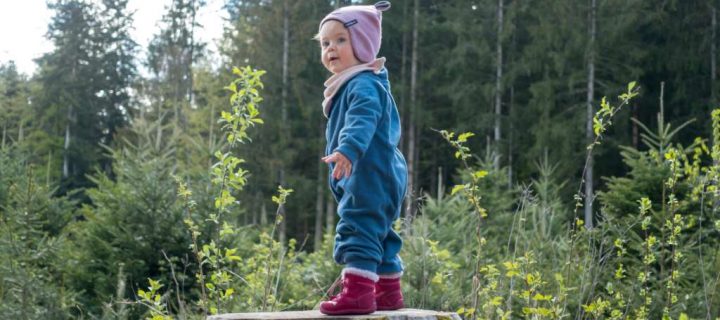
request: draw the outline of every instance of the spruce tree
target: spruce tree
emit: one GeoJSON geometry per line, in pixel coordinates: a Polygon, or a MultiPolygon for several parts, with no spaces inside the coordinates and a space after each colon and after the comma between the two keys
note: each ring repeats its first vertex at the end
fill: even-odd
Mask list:
{"type": "Polygon", "coordinates": [[[43,129],[56,138],[62,150],[57,150],[62,166],[62,177],[61,192],[88,186],[88,182],[84,177],[102,157],[98,144],[102,131],[100,115],[101,107],[96,93],[100,91],[98,87],[100,83],[97,71],[99,67],[99,52],[95,42],[98,23],[96,16],[96,9],[92,4],[82,1],[56,1],[47,6],[56,13],[49,27],[48,36],[55,46],[55,50],[43,56],[39,61],[40,67],[39,78],[44,89],[44,93],[38,106],[44,112],[37,112],[43,116],[43,129]]]}
{"type": "Polygon", "coordinates": [[[62,165],[62,181],[59,192],[64,193],[70,190],[91,185],[85,176],[97,167],[109,169],[108,161],[100,144],[111,144],[116,131],[127,123],[130,98],[128,91],[135,74],[133,59],[135,45],[129,37],[129,29],[133,20],[126,12],[126,1],[103,1],[100,5],[90,2],[71,0],[51,2],[47,6],[56,13],[49,27],[48,38],[54,43],[55,49],[38,60],[40,70],[37,78],[43,89],[33,107],[40,116],[37,127],[54,139],[47,153],[54,154],[61,159],[54,162],[62,165]]]}

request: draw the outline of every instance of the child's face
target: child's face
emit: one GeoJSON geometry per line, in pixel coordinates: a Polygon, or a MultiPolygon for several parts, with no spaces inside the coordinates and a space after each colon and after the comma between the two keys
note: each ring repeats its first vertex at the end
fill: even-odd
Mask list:
{"type": "Polygon", "coordinates": [[[360,64],[360,62],[354,55],[348,30],[339,22],[335,20],[331,20],[324,23],[321,28],[319,34],[321,49],[321,60],[326,69],[336,75],[350,67],[360,64]]]}

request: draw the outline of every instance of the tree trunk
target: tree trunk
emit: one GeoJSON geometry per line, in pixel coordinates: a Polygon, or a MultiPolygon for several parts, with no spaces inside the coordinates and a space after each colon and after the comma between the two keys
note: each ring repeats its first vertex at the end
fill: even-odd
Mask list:
{"type": "Polygon", "coordinates": [[[497,171],[500,167],[500,154],[501,124],[502,108],[501,104],[502,90],[502,62],[503,58],[502,53],[503,14],[503,0],[498,0],[497,15],[497,24],[498,22],[497,30],[496,53],[496,74],[495,97],[495,116],[494,137],[495,149],[497,153],[493,161],[494,166],[497,171]]]}
{"type": "MultiPolygon", "coordinates": [[[[283,0],[283,45],[282,68],[281,115],[281,129],[282,142],[281,146],[284,150],[288,144],[288,137],[289,127],[287,123],[288,119],[287,106],[288,84],[288,66],[289,44],[289,13],[287,0],[283,0]]],[[[284,244],[287,237],[287,215],[285,215],[280,226],[279,240],[281,244],[284,244]]],[[[281,161],[280,176],[280,185],[286,188],[285,169],[286,163],[285,165],[286,158],[283,153],[281,161]]]]}
{"type": "Polygon", "coordinates": [[[4,124],[3,127],[2,141],[0,145],[0,149],[4,149],[5,147],[6,142],[7,128],[6,124],[4,124]]]}
{"type": "Polygon", "coordinates": [[[415,183],[414,179],[415,175],[415,146],[416,142],[415,134],[417,102],[417,70],[418,48],[418,28],[419,6],[419,1],[415,0],[414,3],[413,22],[412,41],[411,66],[410,93],[410,104],[408,109],[409,117],[407,148],[408,184],[406,199],[406,208],[405,215],[408,226],[411,222],[415,213],[415,183]]]}
{"type": "Polygon", "coordinates": [[[252,206],[253,211],[252,216],[252,222],[251,220],[252,225],[257,225],[259,221],[259,209],[262,199],[259,192],[255,193],[255,200],[252,206]]]}
{"type": "Polygon", "coordinates": [[[444,194],[444,186],[443,167],[439,166],[438,168],[437,183],[437,201],[440,202],[444,194]]]}
{"type": "Polygon", "coordinates": [[[21,118],[19,122],[18,135],[18,143],[21,143],[24,139],[24,122],[22,118],[21,118]]]}
{"type": "Polygon", "coordinates": [[[514,162],[513,155],[513,132],[514,128],[512,119],[512,114],[514,99],[514,86],[510,86],[510,100],[508,106],[508,118],[510,119],[509,123],[508,136],[508,189],[511,189],[513,185],[513,160],[514,162]]]}
{"type": "MultiPolygon", "coordinates": [[[[408,41],[407,22],[409,3],[411,1],[404,1],[403,4],[402,25],[401,64],[400,77],[401,81],[400,83],[401,89],[399,103],[399,110],[404,131],[401,136],[399,143],[404,155],[409,155],[408,151],[409,125],[411,123],[410,110],[411,109],[407,104],[408,89],[407,72],[407,67],[408,59],[407,55],[408,51],[408,41]]],[[[409,189],[404,200],[405,207],[410,203],[410,191],[409,189]]],[[[404,214],[407,218],[407,213],[404,214]]],[[[408,187],[410,184],[408,180],[408,187]]]]}
{"type": "MultiPolygon", "coordinates": [[[[589,25],[590,40],[588,46],[588,64],[587,97],[586,106],[587,110],[586,135],[586,145],[589,145],[594,140],[593,123],[593,117],[594,115],[593,104],[595,73],[594,58],[596,31],[596,0],[591,0],[591,8],[589,16],[589,25]]],[[[585,225],[586,229],[593,229],[593,200],[594,196],[593,191],[593,156],[591,153],[588,158],[587,168],[585,176],[585,202],[584,209],[585,225]]]]}
{"type": "MultiPolygon", "coordinates": [[[[322,236],[323,234],[322,229],[325,189],[327,184],[325,182],[325,172],[327,172],[327,167],[322,161],[318,161],[318,169],[316,195],[316,212],[315,217],[314,240],[314,251],[319,251],[322,243],[322,236]]],[[[323,148],[318,148],[319,159],[323,157],[324,153],[323,148]]],[[[323,126],[321,122],[319,125],[320,138],[323,136],[323,126]]]]}
{"type": "Polygon", "coordinates": [[[215,107],[214,103],[211,103],[211,107],[209,119],[209,124],[208,145],[208,149],[210,157],[208,159],[208,168],[212,167],[213,163],[213,155],[215,147],[214,127],[214,123],[217,121],[215,117],[215,107]]]}
{"type": "MultiPolygon", "coordinates": [[[[405,32],[408,7],[408,1],[403,1],[403,21],[401,30],[402,34],[401,54],[400,87],[401,87],[398,106],[401,118],[402,124],[409,124],[409,118],[406,105],[407,85],[406,78],[407,80],[407,32],[405,32]]],[[[402,150],[406,155],[405,143],[406,138],[405,133],[401,135],[400,143],[402,150]]]]}
{"type": "Polygon", "coordinates": [[[72,120],[72,114],[73,110],[72,106],[69,106],[68,110],[66,127],[65,128],[64,154],[63,159],[63,178],[69,178],[69,169],[70,165],[69,161],[69,148],[71,141],[71,131],[70,127],[72,120]]]}
{"type": "Polygon", "coordinates": [[[717,28],[716,9],[713,5],[712,10],[712,20],[711,27],[712,25],[711,38],[711,103],[713,106],[717,103],[716,98],[716,90],[717,92],[716,83],[717,74],[716,63],[716,32],[717,28]]]}
{"type": "Polygon", "coordinates": [[[196,0],[191,0],[191,9],[192,13],[191,17],[190,34],[190,50],[188,58],[188,63],[186,64],[185,77],[186,102],[191,105],[194,99],[193,94],[194,81],[192,68],[194,60],[194,56],[195,48],[196,44],[194,40],[194,31],[197,13],[196,0]]]}
{"type": "Polygon", "coordinates": [[[289,16],[287,0],[283,1],[283,45],[282,68],[282,90],[281,115],[284,127],[286,125],[287,117],[287,106],[288,84],[288,67],[289,45],[289,16]]]}
{"type": "MultiPolygon", "coordinates": [[[[636,122],[632,121],[632,142],[633,148],[638,149],[639,145],[639,130],[638,126],[636,122]]],[[[638,119],[638,109],[637,102],[634,102],[631,108],[632,112],[632,118],[638,119]]]]}
{"type": "Polygon", "coordinates": [[[48,159],[46,169],[46,187],[50,188],[50,173],[52,165],[52,150],[50,150],[48,157],[48,159]]]}
{"type": "Polygon", "coordinates": [[[335,209],[335,205],[336,203],[333,195],[329,193],[326,197],[327,202],[326,205],[326,224],[325,233],[331,236],[334,235],[336,227],[335,222],[335,218],[336,214],[335,209]]]}
{"type": "Polygon", "coordinates": [[[155,150],[158,151],[160,150],[163,132],[162,129],[162,121],[164,116],[162,110],[162,103],[158,103],[157,113],[156,128],[156,133],[155,150]]]}
{"type": "MultiPolygon", "coordinates": [[[[262,201],[260,213],[260,223],[263,227],[264,226],[268,224],[267,210],[267,207],[265,201],[263,200],[260,201],[262,201]]],[[[262,199],[262,195],[261,198],[262,199]]]]}

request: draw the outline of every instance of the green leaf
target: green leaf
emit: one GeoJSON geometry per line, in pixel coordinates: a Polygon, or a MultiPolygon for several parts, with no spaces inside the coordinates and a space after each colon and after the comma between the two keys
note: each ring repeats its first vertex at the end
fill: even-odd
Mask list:
{"type": "Polygon", "coordinates": [[[475,134],[471,132],[467,132],[459,135],[457,139],[458,142],[466,142],[468,138],[474,136],[475,134]]]}
{"type": "Polygon", "coordinates": [[[451,195],[453,195],[460,191],[465,189],[466,187],[466,185],[455,185],[452,189],[451,191],[451,195]]]}
{"type": "Polygon", "coordinates": [[[593,129],[595,136],[600,136],[601,132],[601,131],[603,128],[603,126],[600,120],[597,119],[599,118],[593,117],[593,129]]]}
{"type": "Polygon", "coordinates": [[[636,81],[631,81],[633,82],[628,83],[628,92],[632,91],[635,87],[636,85],[636,81]]]}
{"type": "Polygon", "coordinates": [[[549,301],[552,299],[552,295],[545,295],[538,293],[536,293],[532,298],[533,300],[538,301],[549,301]]]}
{"type": "Polygon", "coordinates": [[[474,178],[479,179],[481,179],[487,176],[488,175],[488,171],[484,170],[480,170],[473,173],[474,178]]]}

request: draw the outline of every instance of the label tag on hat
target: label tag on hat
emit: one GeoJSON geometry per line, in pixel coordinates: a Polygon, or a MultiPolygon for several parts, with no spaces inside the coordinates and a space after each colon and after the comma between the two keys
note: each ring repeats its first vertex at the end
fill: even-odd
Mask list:
{"type": "Polygon", "coordinates": [[[391,8],[391,3],[388,1],[380,1],[376,3],[375,2],[374,7],[379,11],[385,11],[391,8]]]}
{"type": "Polygon", "coordinates": [[[347,28],[354,25],[358,23],[357,19],[355,19],[348,21],[343,24],[345,28],[347,28]]]}

